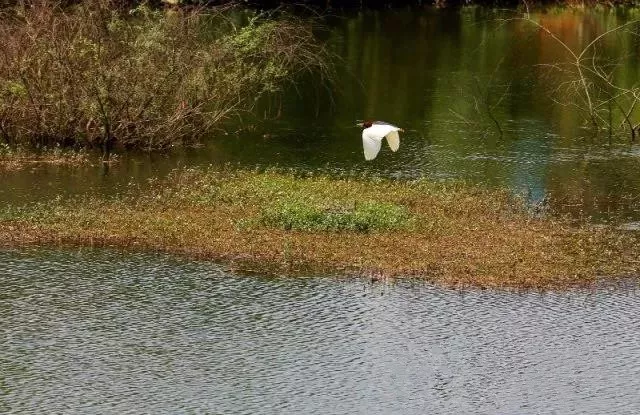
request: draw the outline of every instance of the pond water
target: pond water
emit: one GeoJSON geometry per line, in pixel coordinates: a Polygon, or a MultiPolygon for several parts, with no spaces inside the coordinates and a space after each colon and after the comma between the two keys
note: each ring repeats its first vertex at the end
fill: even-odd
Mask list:
{"type": "Polygon", "coordinates": [[[100,414],[266,414],[299,413],[303,414],[548,413],[637,414],[640,410],[640,341],[640,299],[636,286],[622,281],[618,287],[560,293],[518,293],[447,290],[412,281],[383,284],[335,277],[296,279],[233,275],[216,265],[159,255],[123,254],[104,250],[0,252],[0,412],[15,414],[57,413],[100,414]]]}
{"type": "MultiPolygon", "coordinates": [[[[625,221],[640,220],[640,146],[631,142],[628,134],[609,139],[605,133],[595,137],[576,108],[566,105],[580,101],[562,89],[554,92],[555,87],[573,79],[544,65],[567,61],[567,54],[558,43],[526,22],[504,20],[522,15],[514,11],[495,11],[479,8],[464,8],[460,10],[406,9],[361,12],[330,17],[326,20],[330,30],[323,35],[339,56],[337,80],[332,89],[304,78],[281,99],[261,105],[268,120],[257,124],[247,118],[248,127],[241,130],[230,124],[227,133],[215,133],[201,148],[164,155],[125,157],[106,174],[100,167],[77,169],[46,167],[17,172],[1,172],[0,201],[21,202],[72,193],[93,192],[113,193],[131,181],[140,182],[151,176],[162,176],[176,166],[233,163],[243,166],[272,166],[337,173],[352,172],[402,178],[407,177],[459,178],[493,185],[506,186],[536,202],[547,201],[556,210],[576,216],[590,215],[598,219],[614,218],[625,221]],[[362,155],[360,132],[353,124],[364,118],[385,120],[405,128],[400,151],[393,155],[386,146],[376,160],[366,163],[362,155]],[[489,105],[503,132],[502,137],[485,110],[489,105]],[[276,119],[280,107],[283,115],[276,119]]],[[[576,51],[606,31],[640,17],[638,9],[612,9],[604,10],[552,9],[532,15],[576,51]]],[[[640,79],[640,40],[638,24],[605,37],[594,50],[599,60],[617,64],[613,73],[617,84],[628,87],[640,79]]]]}
{"type": "MultiPolygon", "coordinates": [[[[218,265],[157,255],[127,254],[104,250],[0,250],[0,413],[43,413],[122,414],[231,413],[380,414],[467,413],[640,413],[640,363],[640,297],[634,282],[586,291],[527,293],[446,290],[415,281],[382,283],[326,276],[301,279],[233,275],[218,265]]],[[[566,106],[548,87],[558,81],[543,64],[566,59],[557,43],[521,22],[504,22],[515,13],[466,7],[460,11],[404,9],[366,12],[330,17],[325,37],[341,58],[339,76],[330,91],[312,80],[303,81],[279,100],[262,104],[268,119],[241,130],[232,125],[197,148],[164,155],[126,156],[105,172],[100,166],[76,168],[44,166],[18,171],[0,171],[0,203],[19,203],[84,192],[111,194],[177,167],[229,163],[247,167],[275,166],[336,174],[353,173],[399,178],[425,176],[437,179],[458,178],[510,188],[536,202],[547,200],[558,212],[640,223],[640,148],[626,137],[592,136],[575,109],[566,106]],[[385,147],[374,162],[364,162],[357,119],[376,118],[404,127],[401,149],[394,155],[385,147]],[[473,102],[489,95],[502,136],[483,112],[475,113],[473,102]]],[[[534,16],[575,49],[608,30],[638,17],[632,9],[552,10],[534,16]]],[[[640,42],[634,33],[622,32],[606,39],[602,53],[617,61],[616,81],[628,86],[640,79],[640,42]]]]}

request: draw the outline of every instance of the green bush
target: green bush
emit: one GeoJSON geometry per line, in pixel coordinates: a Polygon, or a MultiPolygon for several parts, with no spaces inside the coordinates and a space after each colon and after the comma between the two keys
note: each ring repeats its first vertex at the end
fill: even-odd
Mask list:
{"type": "Polygon", "coordinates": [[[410,216],[404,207],[388,203],[371,201],[358,203],[348,208],[342,207],[336,208],[324,207],[297,200],[288,200],[279,202],[263,210],[260,219],[261,225],[276,227],[288,230],[319,231],[346,231],[365,232],[408,228],[410,224],[410,216]]]}

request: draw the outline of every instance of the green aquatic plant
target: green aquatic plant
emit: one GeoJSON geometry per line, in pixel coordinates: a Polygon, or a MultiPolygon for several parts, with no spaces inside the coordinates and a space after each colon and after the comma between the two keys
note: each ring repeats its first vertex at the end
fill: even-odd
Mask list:
{"type": "Polygon", "coordinates": [[[404,229],[408,229],[410,222],[410,216],[404,207],[388,203],[373,201],[368,201],[356,203],[349,207],[341,206],[336,207],[316,205],[300,200],[286,200],[274,204],[262,210],[259,223],[263,225],[276,227],[287,230],[318,231],[348,231],[365,232],[404,229]]]}

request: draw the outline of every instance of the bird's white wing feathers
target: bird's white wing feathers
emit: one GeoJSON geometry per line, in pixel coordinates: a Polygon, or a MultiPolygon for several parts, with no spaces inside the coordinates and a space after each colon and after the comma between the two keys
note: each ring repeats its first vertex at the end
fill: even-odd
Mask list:
{"type": "Polygon", "coordinates": [[[400,141],[399,135],[397,130],[388,133],[386,136],[388,144],[392,151],[396,152],[399,149],[400,141]]]}
{"type": "Polygon", "coordinates": [[[365,158],[367,160],[373,160],[377,155],[380,150],[381,146],[381,139],[377,139],[368,135],[363,132],[363,146],[365,158]]]}
{"type": "Polygon", "coordinates": [[[399,128],[393,125],[389,124],[374,124],[369,127],[365,129],[370,135],[381,137],[385,137],[390,132],[399,130],[399,128]]]}
{"type": "Polygon", "coordinates": [[[362,135],[364,152],[366,160],[373,160],[377,155],[380,150],[382,139],[386,137],[389,146],[393,152],[398,150],[400,143],[398,131],[402,130],[395,126],[388,124],[374,124],[370,127],[364,129],[362,135]]]}

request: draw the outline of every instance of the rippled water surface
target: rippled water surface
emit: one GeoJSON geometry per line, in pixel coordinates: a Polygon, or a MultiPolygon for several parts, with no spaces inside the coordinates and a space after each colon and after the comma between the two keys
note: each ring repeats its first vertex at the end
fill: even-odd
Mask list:
{"type": "Polygon", "coordinates": [[[295,413],[306,414],[545,413],[640,414],[640,297],[633,286],[564,293],[515,293],[445,290],[417,282],[386,284],[326,277],[303,279],[232,275],[215,265],[156,255],[138,255],[104,251],[0,251],[0,412],[13,414],[48,413],[107,414],[272,414],[295,413]]]}

